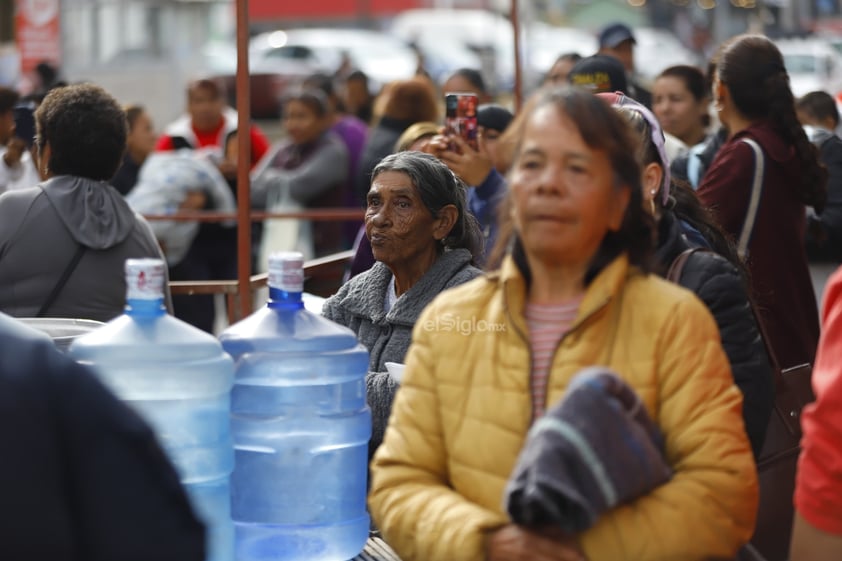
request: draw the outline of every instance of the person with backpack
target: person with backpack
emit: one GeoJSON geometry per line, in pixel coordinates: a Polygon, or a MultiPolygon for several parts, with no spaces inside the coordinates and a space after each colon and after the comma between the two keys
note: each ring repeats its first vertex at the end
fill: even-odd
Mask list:
{"type": "Polygon", "coordinates": [[[728,357],[735,383],[743,393],[743,418],[755,458],[760,455],[774,403],[774,387],[771,366],[752,310],[744,267],[730,242],[688,186],[672,181],[669,173],[662,132],[653,114],[640,104],[620,94],[598,94],[610,102],[629,123],[641,141],[638,156],[643,172],[644,199],[649,202],[643,206],[650,210],[657,223],[657,242],[655,257],[662,275],[696,294],[705,304],[717,322],[724,349],[728,357]]]}

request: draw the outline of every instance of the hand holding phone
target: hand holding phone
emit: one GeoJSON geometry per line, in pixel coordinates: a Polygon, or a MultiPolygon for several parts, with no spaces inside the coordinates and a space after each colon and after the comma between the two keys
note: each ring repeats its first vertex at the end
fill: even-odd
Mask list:
{"type": "Polygon", "coordinates": [[[30,148],[34,142],[35,135],[36,131],[34,115],[34,107],[30,104],[19,104],[13,108],[14,122],[15,124],[14,137],[20,139],[26,144],[26,148],[30,148]]]}
{"type": "MultiPolygon", "coordinates": [[[[478,129],[477,116],[478,98],[476,94],[470,93],[448,92],[445,96],[445,106],[446,110],[445,119],[446,135],[451,136],[457,136],[463,139],[474,150],[478,150],[477,133],[478,129]]],[[[459,149],[455,145],[450,148],[455,151],[459,149]]]]}

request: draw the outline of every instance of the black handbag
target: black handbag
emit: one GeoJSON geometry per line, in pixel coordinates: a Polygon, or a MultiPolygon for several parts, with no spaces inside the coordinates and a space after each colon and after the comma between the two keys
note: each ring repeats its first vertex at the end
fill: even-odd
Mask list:
{"type": "Polygon", "coordinates": [[[811,384],[811,365],[805,364],[782,370],[777,365],[773,352],[769,347],[769,352],[775,374],[775,403],[760,456],[757,462],[760,496],[756,529],[750,543],[769,561],[784,561],[788,558],[794,511],[794,501],[795,479],[802,434],[800,424],[801,412],[806,405],[815,400],[811,384]]]}

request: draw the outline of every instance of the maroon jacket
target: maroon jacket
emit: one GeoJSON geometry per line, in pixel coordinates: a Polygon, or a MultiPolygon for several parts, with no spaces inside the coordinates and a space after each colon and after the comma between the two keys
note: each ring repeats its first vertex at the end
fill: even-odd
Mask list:
{"type": "Polygon", "coordinates": [[[771,345],[781,368],[814,361],[819,337],[818,310],[807,262],[804,240],[805,224],[805,205],[799,201],[796,193],[800,172],[794,149],[767,123],[758,123],[738,133],[722,147],[702,180],[698,193],[703,203],[712,209],[721,225],[736,241],[739,237],[748,207],[756,160],[751,147],[739,139],[746,137],[754,139],[763,148],[765,165],[762,197],[749,246],[747,259],[753,292],[771,345]]]}

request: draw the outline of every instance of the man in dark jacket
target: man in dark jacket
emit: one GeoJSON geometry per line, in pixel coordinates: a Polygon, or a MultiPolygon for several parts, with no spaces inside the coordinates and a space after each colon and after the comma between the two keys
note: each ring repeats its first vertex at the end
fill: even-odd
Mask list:
{"type": "Polygon", "coordinates": [[[170,561],[204,560],[204,528],[194,515],[175,472],[156,441],[148,425],[107,391],[87,369],[71,361],[55,349],[49,339],[0,313],[0,447],[4,452],[0,467],[0,480],[3,486],[0,504],[0,559],[84,561],[170,561]]]}
{"type": "Polygon", "coordinates": [[[839,125],[840,117],[834,98],[826,92],[817,91],[806,94],[796,102],[797,114],[811,142],[818,148],[821,161],[828,170],[827,199],[825,207],[819,215],[812,209],[808,209],[808,226],[806,238],[807,253],[811,261],[820,261],[836,263],[842,262],[842,139],[834,132],[839,125]]]}
{"type": "Polygon", "coordinates": [[[613,23],[603,28],[598,36],[599,49],[597,54],[610,56],[615,58],[621,62],[628,76],[628,95],[651,110],[652,104],[652,93],[640,83],[635,76],[634,51],[636,40],[632,31],[628,26],[622,23],[613,23]]]}

